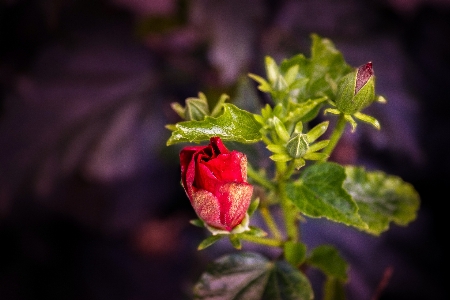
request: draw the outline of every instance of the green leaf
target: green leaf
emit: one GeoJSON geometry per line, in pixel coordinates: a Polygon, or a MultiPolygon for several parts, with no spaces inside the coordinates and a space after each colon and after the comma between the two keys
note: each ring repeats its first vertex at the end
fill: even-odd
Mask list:
{"type": "Polygon", "coordinates": [[[299,103],[290,103],[290,109],[287,117],[285,122],[296,123],[300,121],[308,122],[315,118],[319,112],[323,102],[328,98],[323,97],[317,99],[309,100],[299,103]]]}
{"type": "Polygon", "coordinates": [[[318,218],[323,217],[333,221],[353,226],[359,229],[366,229],[367,225],[360,218],[358,212],[358,207],[351,197],[342,187],[342,185],[346,176],[344,168],[338,164],[329,162],[325,162],[312,165],[305,169],[298,180],[287,184],[286,191],[289,198],[300,210],[306,216],[318,218]]]}
{"type": "Polygon", "coordinates": [[[302,54],[297,55],[289,59],[283,61],[280,65],[280,69],[282,73],[286,73],[293,65],[299,65],[299,71],[296,78],[308,78],[309,80],[298,89],[297,102],[300,103],[313,98],[324,96],[333,99],[336,92],[337,81],[342,77],[354,69],[345,62],[343,55],[335,47],[331,40],[323,38],[316,34],[312,34],[311,58],[307,58],[302,54]]]}
{"type": "Polygon", "coordinates": [[[313,249],[313,250],[307,260],[309,264],[321,270],[325,274],[330,277],[335,277],[345,282],[348,278],[347,272],[348,270],[348,265],[344,259],[340,255],[336,248],[332,246],[328,245],[322,245],[313,249]]]}
{"type": "Polygon", "coordinates": [[[225,103],[223,106],[224,110],[223,114],[216,118],[206,116],[204,120],[200,121],[186,121],[177,123],[175,129],[167,142],[167,146],[182,142],[196,142],[207,141],[214,136],[220,136],[223,141],[235,141],[245,143],[253,143],[259,141],[262,137],[260,132],[261,126],[255,119],[251,113],[237,108],[234,104],[225,103]]]}
{"type": "Polygon", "coordinates": [[[285,261],[270,261],[263,256],[257,253],[247,252],[240,252],[235,254],[226,255],[214,261],[202,275],[200,279],[194,287],[194,299],[225,300],[313,300],[313,291],[310,282],[304,274],[294,268],[285,261]]]}
{"type": "Polygon", "coordinates": [[[298,266],[305,260],[306,256],[306,245],[302,243],[298,242],[288,241],[284,243],[284,252],[285,258],[290,264],[294,266],[298,266]]]}
{"type": "Polygon", "coordinates": [[[420,205],[420,199],[419,195],[412,185],[404,181],[400,178],[396,176],[388,175],[380,171],[368,172],[362,167],[347,166],[345,169],[347,176],[343,186],[356,202],[359,207],[359,213],[363,221],[369,225],[366,231],[374,235],[378,235],[387,230],[391,221],[398,225],[405,226],[416,219],[418,210],[420,205]]]}

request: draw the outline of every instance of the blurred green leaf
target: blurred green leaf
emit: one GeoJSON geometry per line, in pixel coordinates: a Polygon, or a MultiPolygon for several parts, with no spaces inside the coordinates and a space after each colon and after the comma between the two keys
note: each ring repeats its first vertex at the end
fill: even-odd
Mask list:
{"type": "Polygon", "coordinates": [[[284,243],[284,252],[285,258],[290,264],[294,266],[298,266],[305,260],[306,256],[306,245],[302,243],[298,242],[288,241],[284,243]]]}
{"type": "Polygon", "coordinates": [[[377,235],[387,230],[391,221],[398,225],[405,226],[415,219],[420,205],[420,199],[419,195],[412,185],[395,176],[386,174],[380,171],[368,172],[362,167],[347,166],[345,169],[347,176],[343,186],[356,202],[359,208],[359,213],[363,221],[368,224],[367,232],[377,235]]]}
{"type": "Polygon", "coordinates": [[[237,300],[313,300],[313,291],[309,281],[305,275],[291,266],[285,261],[270,261],[258,253],[246,252],[238,252],[240,253],[226,255],[216,260],[208,267],[194,287],[194,299],[237,300]]]}
{"type": "Polygon", "coordinates": [[[345,282],[348,278],[347,272],[348,270],[348,265],[344,259],[340,255],[336,248],[332,246],[328,245],[322,245],[313,249],[310,255],[307,260],[309,264],[321,270],[326,276],[337,278],[345,282]]]}
{"type": "Polygon", "coordinates": [[[299,103],[311,99],[327,95],[330,99],[334,99],[335,92],[334,87],[339,79],[354,69],[346,63],[342,54],[329,39],[320,36],[316,34],[312,34],[311,55],[309,59],[302,54],[297,55],[283,61],[280,66],[280,72],[285,73],[294,65],[299,65],[297,78],[308,78],[308,82],[298,90],[297,102],[299,103]]]}

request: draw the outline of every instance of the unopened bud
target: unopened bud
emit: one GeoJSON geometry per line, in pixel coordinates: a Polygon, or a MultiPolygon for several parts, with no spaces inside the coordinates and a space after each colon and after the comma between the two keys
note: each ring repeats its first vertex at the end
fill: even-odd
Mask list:
{"type": "Polygon", "coordinates": [[[375,79],[372,67],[372,63],[368,61],[368,63],[359,67],[359,68],[343,77],[338,84],[338,89],[336,99],[336,106],[338,110],[346,114],[353,114],[360,111],[375,101],[375,79]]]}
{"type": "Polygon", "coordinates": [[[306,153],[309,148],[309,144],[308,139],[306,134],[298,133],[294,133],[289,140],[286,145],[286,149],[289,154],[292,158],[300,158],[306,154],[306,153]]]}

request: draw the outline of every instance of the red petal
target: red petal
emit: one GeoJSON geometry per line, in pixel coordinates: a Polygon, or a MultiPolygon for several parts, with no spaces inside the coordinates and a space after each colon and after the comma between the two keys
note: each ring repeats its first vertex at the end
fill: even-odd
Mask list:
{"type": "Polygon", "coordinates": [[[226,228],[222,223],[220,217],[220,207],[218,199],[211,193],[207,191],[203,190],[199,190],[193,194],[192,205],[197,215],[201,219],[207,224],[212,227],[225,230],[226,228]]]}
{"type": "Polygon", "coordinates": [[[372,76],[373,76],[372,62],[368,62],[368,63],[359,67],[357,71],[356,81],[355,90],[355,94],[365,85],[370,78],[372,76]]]}
{"type": "Polygon", "coordinates": [[[220,204],[220,218],[221,222],[229,231],[241,223],[245,215],[250,204],[251,199],[253,190],[253,186],[247,183],[228,183],[220,186],[219,192],[217,196],[220,204]]]}
{"type": "Polygon", "coordinates": [[[213,159],[209,161],[204,163],[214,175],[217,179],[225,181],[240,182],[246,182],[247,178],[246,179],[247,158],[242,152],[233,151],[228,154],[222,154],[213,159]]]}
{"type": "Polygon", "coordinates": [[[211,138],[210,139],[210,146],[212,147],[214,155],[214,157],[220,154],[224,154],[229,153],[229,151],[225,146],[221,140],[220,137],[213,137],[211,138]]]}

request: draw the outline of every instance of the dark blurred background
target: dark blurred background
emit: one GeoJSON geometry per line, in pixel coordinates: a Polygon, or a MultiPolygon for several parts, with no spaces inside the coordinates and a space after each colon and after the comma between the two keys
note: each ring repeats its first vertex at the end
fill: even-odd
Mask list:
{"type": "MultiPolygon", "coordinates": [[[[349,300],[400,299],[449,299],[448,288],[444,288],[448,265],[444,244],[447,212],[442,208],[448,197],[450,129],[448,113],[450,77],[450,1],[442,0],[309,0],[305,1],[269,0],[108,0],[0,0],[0,300],[61,299],[105,299],[154,300],[191,299],[192,286],[208,263],[219,255],[234,250],[226,243],[220,243],[200,252],[195,249],[206,233],[187,222],[195,216],[179,183],[178,146],[165,147],[170,132],[163,126],[180,121],[169,105],[204,92],[212,100],[224,92],[248,105],[246,98],[262,97],[245,75],[249,72],[264,75],[263,56],[270,55],[279,61],[301,52],[310,57],[310,34],[315,33],[331,39],[350,64],[355,67],[372,60],[377,78],[377,92],[388,99],[387,105],[374,104],[366,111],[380,120],[383,129],[379,132],[366,125],[359,125],[356,134],[346,134],[336,150],[334,160],[383,170],[413,184],[421,196],[421,208],[417,219],[407,227],[394,226],[378,238],[320,220],[309,220],[302,228],[305,240],[312,246],[326,242],[336,245],[351,265],[350,280],[347,290],[349,300]],[[378,292],[384,277],[389,279],[387,285],[378,292]]],[[[322,279],[319,274],[310,274],[316,288],[322,279]]]]}

